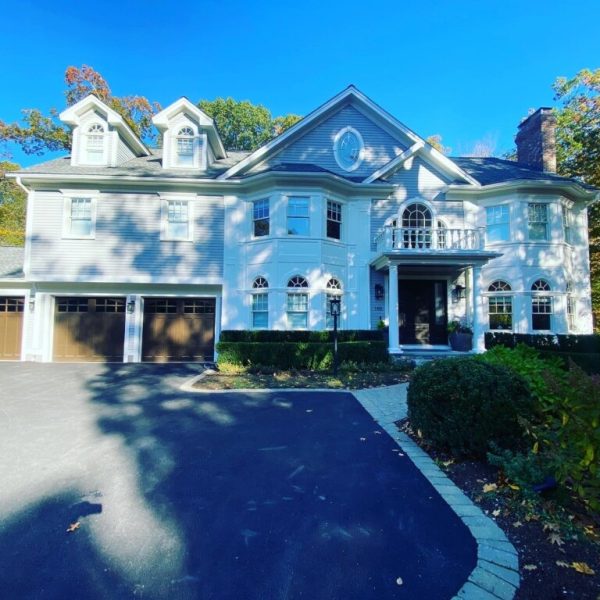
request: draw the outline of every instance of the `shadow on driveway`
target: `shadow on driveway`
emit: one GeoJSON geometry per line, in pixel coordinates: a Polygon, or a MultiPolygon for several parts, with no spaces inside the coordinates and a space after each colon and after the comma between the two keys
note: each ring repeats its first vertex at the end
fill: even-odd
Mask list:
{"type": "Polygon", "coordinates": [[[4,412],[11,428],[0,450],[8,452],[2,466],[11,465],[7,489],[0,493],[2,513],[0,598],[74,598],[323,599],[450,598],[458,591],[476,564],[475,543],[465,527],[411,463],[349,393],[235,393],[203,395],[180,392],[175,385],[198,372],[198,365],[16,365],[0,370],[13,394],[4,412]],[[33,377],[36,394],[17,402],[13,395],[33,377]],[[72,533],[65,532],[70,523],[79,522],[81,526],[72,533]],[[20,369],[31,369],[31,377],[25,377],[20,369]],[[26,468],[27,475],[12,472],[26,468]]]}

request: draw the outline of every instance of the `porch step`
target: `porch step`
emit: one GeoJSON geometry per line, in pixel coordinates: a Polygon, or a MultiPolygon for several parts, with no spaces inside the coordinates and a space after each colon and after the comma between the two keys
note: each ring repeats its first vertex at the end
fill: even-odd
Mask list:
{"type": "Polygon", "coordinates": [[[402,346],[402,354],[396,356],[400,359],[409,360],[413,360],[417,366],[426,362],[433,360],[444,358],[467,356],[473,353],[471,352],[464,352],[454,351],[448,346],[427,346],[423,347],[407,346],[402,346]]]}

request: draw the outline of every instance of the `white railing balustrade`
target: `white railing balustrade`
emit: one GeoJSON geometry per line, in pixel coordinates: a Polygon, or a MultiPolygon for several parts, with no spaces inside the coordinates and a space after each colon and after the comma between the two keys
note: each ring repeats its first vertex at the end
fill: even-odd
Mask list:
{"type": "Polygon", "coordinates": [[[433,228],[399,227],[385,226],[381,232],[376,236],[377,252],[399,251],[404,252],[434,251],[438,252],[458,250],[484,250],[484,237],[481,230],[477,229],[433,228]]]}

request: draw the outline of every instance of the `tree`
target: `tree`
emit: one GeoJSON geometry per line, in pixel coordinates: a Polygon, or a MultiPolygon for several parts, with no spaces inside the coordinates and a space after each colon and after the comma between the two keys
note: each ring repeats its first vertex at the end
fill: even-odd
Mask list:
{"type": "Polygon", "coordinates": [[[438,151],[445,155],[449,155],[451,152],[451,148],[444,146],[442,142],[442,136],[439,134],[434,134],[427,137],[425,141],[438,151]]]}
{"type": "Polygon", "coordinates": [[[5,174],[9,171],[15,171],[21,168],[17,164],[6,161],[0,161],[0,245],[23,245],[24,241],[25,220],[26,208],[26,199],[24,191],[12,180],[6,179],[5,174]]]}
{"type": "Polygon", "coordinates": [[[248,101],[239,101],[229,98],[217,98],[213,101],[201,100],[198,104],[200,109],[213,118],[226,149],[252,151],[259,147],[297,122],[301,117],[291,114],[285,116],[273,118],[269,110],[261,105],[255,105],[248,101]]]}
{"type": "MultiPolygon", "coordinates": [[[[553,85],[556,100],[562,103],[555,110],[557,121],[557,169],[561,175],[578,178],[588,184],[600,187],[600,68],[595,70],[583,69],[570,79],[559,77],[553,85]]],[[[597,203],[588,210],[591,273],[592,281],[592,305],[596,330],[600,329],[600,207],[597,203]]]]}
{"type": "MultiPolygon", "coordinates": [[[[150,143],[156,139],[156,132],[152,123],[152,115],[161,108],[158,103],[148,101],[145,97],[133,95],[120,97],[113,96],[108,84],[102,75],[86,64],[81,67],[68,67],[65,73],[65,82],[67,87],[65,94],[67,105],[71,106],[89,94],[93,94],[122,116],[127,123],[138,136],[150,143]]],[[[23,125],[17,122],[9,124],[0,119],[0,141],[17,143],[26,154],[42,155],[50,151],[71,151],[71,131],[58,120],[59,110],[52,108],[46,116],[38,109],[23,109],[23,125]]]]}

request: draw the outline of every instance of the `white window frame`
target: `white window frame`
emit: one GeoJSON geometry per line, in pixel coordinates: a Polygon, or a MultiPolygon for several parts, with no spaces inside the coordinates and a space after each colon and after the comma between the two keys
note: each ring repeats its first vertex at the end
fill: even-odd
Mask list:
{"type": "Polygon", "coordinates": [[[161,199],[161,241],[169,241],[192,242],[194,241],[194,199],[182,196],[180,197],[170,197],[161,199]],[[188,232],[187,236],[170,236],[168,230],[169,204],[173,202],[187,203],[188,217],[188,232]]]}
{"type": "Polygon", "coordinates": [[[288,279],[286,290],[285,309],[287,327],[291,330],[308,330],[310,323],[310,284],[307,278],[301,275],[294,275],[288,279]],[[290,299],[293,297],[298,297],[301,296],[305,298],[306,310],[290,310],[290,299]],[[304,315],[305,325],[298,327],[293,325],[290,319],[290,313],[304,315]],[[303,280],[306,285],[301,284],[303,280]],[[296,281],[290,285],[295,279],[296,281]]]}
{"type": "Polygon", "coordinates": [[[533,242],[548,242],[550,239],[550,204],[546,202],[529,202],[527,205],[527,240],[533,242]],[[530,208],[533,206],[543,206],[545,211],[545,220],[532,221],[530,217],[530,208]],[[531,235],[531,226],[543,224],[545,225],[545,238],[533,238],[531,235]]]}
{"type": "Polygon", "coordinates": [[[510,208],[510,204],[497,204],[485,207],[486,213],[486,244],[504,243],[510,241],[511,237],[510,208]],[[506,238],[502,237],[498,239],[490,239],[489,230],[494,227],[502,227],[506,226],[506,238]],[[490,212],[493,212],[494,219],[490,223],[490,212]],[[502,220],[496,220],[498,215],[502,220]],[[506,220],[504,220],[504,213],[506,213],[506,220]]]}
{"type": "Polygon", "coordinates": [[[336,162],[341,169],[347,172],[352,172],[359,168],[363,161],[365,156],[365,144],[362,135],[354,128],[350,126],[346,126],[337,133],[334,139],[333,149],[336,162]],[[345,165],[340,155],[342,138],[346,133],[350,133],[357,137],[359,148],[357,157],[352,165],[345,165]]]}
{"type": "Polygon", "coordinates": [[[196,161],[197,145],[197,135],[193,127],[188,124],[182,124],[176,128],[177,133],[174,137],[174,162],[176,167],[184,169],[188,168],[192,169],[196,166],[197,160],[196,161]],[[180,160],[181,155],[179,146],[180,140],[184,140],[190,144],[191,148],[191,153],[184,155],[191,157],[191,162],[187,163],[182,163],[180,160]],[[191,131],[191,135],[180,135],[183,130],[187,130],[191,131]]]}
{"type": "Polygon", "coordinates": [[[491,282],[487,289],[488,299],[488,329],[491,331],[513,331],[514,327],[514,310],[513,293],[512,288],[509,283],[504,280],[499,279],[491,282]],[[510,315],[510,328],[491,328],[492,315],[510,315]],[[492,311],[492,304],[496,307],[501,306],[505,309],[508,305],[511,311],[499,310],[492,311]]]}
{"type": "Polygon", "coordinates": [[[340,328],[342,316],[343,304],[343,287],[340,279],[336,277],[329,277],[326,285],[325,292],[325,329],[330,330],[334,329],[333,317],[330,310],[330,301],[335,298],[340,298],[340,313],[338,319],[338,329],[340,328]]]}
{"type": "Polygon", "coordinates": [[[252,223],[251,228],[251,237],[257,239],[270,237],[271,233],[271,213],[270,198],[258,198],[251,201],[251,219],[252,223]],[[262,221],[267,220],[267,226],[268,232],[262,235],[256,235],[256,221],[262,221]],[[267,215],[256,219],[256,214],[255,210],[257,203],[265,203],[267,208],[267,215]]]}
{"type": "Polygon", "coordinates": [[[64,198],[63,204],[62,235],[62,239],[79,239],[83,240],[90,239],[95,239],[96,235],[97,211],[97,192],[92,193],[88,190],[69,190],[64,198]],[[72,201],[82,199],[90,201],[90,208],[91,222],[90,233],[85,235],[78,233],[72,231],[72,201]]]}
{"type": "Polygon", "coordinates": [[[311,196],[294,195],[286,196],[286,221],[285,226],[287,235],[293,237],[309,237],[311,233],[311,196]],[[291,233],[288,224],[288,220],[291,218],[299,218],[306,219],[308,227],[308,232],[299,234],[291,233]],[[307,215],[305,216],[290,215],[290,202],[295,200],[301,200],[306,201],[307,207],[307,215]]]}
{"type": "Polygon", "coordinates": [[[572,245],[573,241],[573,215],[572,211],[570,207],[562,203],[561,208],[561,215],[563,235],[563,241],[567,244],[572,245]]]}
{"type": "Polygon", "coordinates": [[[86,125],[84,136],[83,160],[84,164],[91,166],[101,166],[106,164],[107,144],[108,135],[106,123],[93,122],[86,125]],[[93,137],[101,137],[101,145],[97,147],[101,150],[90,154],[90,143],[93,137]],[[102,134],[91,133],[91,128],[98,127],[102,129],[102,134]],[[99,157],[99,160],[91,160],[89,156],[99,157]]]}
{"type": "Polygon", "coordinates": [[[264,276],[259,276],[254,279],[252,286],[252,291],[250,297],[250,321],[251,329],[260,330],[269,329],[269,282],[264,276]],[[263,326],[259,326],[255,325],[255,314],[266,314],[266,324],[263,326]],[[259,310],[256,310],[255,301],[259,297],[267,304],[259,310]]]}
{"type": "Polygon", "coordinates": [[[548,332],[553,330],[554,317],[554,297],[551,284],[547,280],[542,277],[535,280],[530,287],[531,291],[531,331],[548,331],[548,332]],[[534,315],[548,315],[549,329],[534,328],[534,315]],[[533,289],[536,284],[541,281],[544,282],[548,289],[541,288],[533,289]],[[539,311],[540,307],[545,305],[549,307],[549,311],[539,311]],[[539,309],[536,312],[533,308],[539,309]]]}
{"type": "MultiPolygon", "coordinates": [[[[331,198],[325,199],[325,236],[330,240],[338,241],[342,241],[343,237],[344,208],[344,204],[337,200],[331,198]],[[333,237],[328,234],[328,226],[330,221],[339,224],[339,237],[333,237]],[[329,217],[330,212],[329,208],[330,204],[339,207],[339,220],[329,217]]],[[[333,212],[337,213],[337,210],[333,212]]]]}

